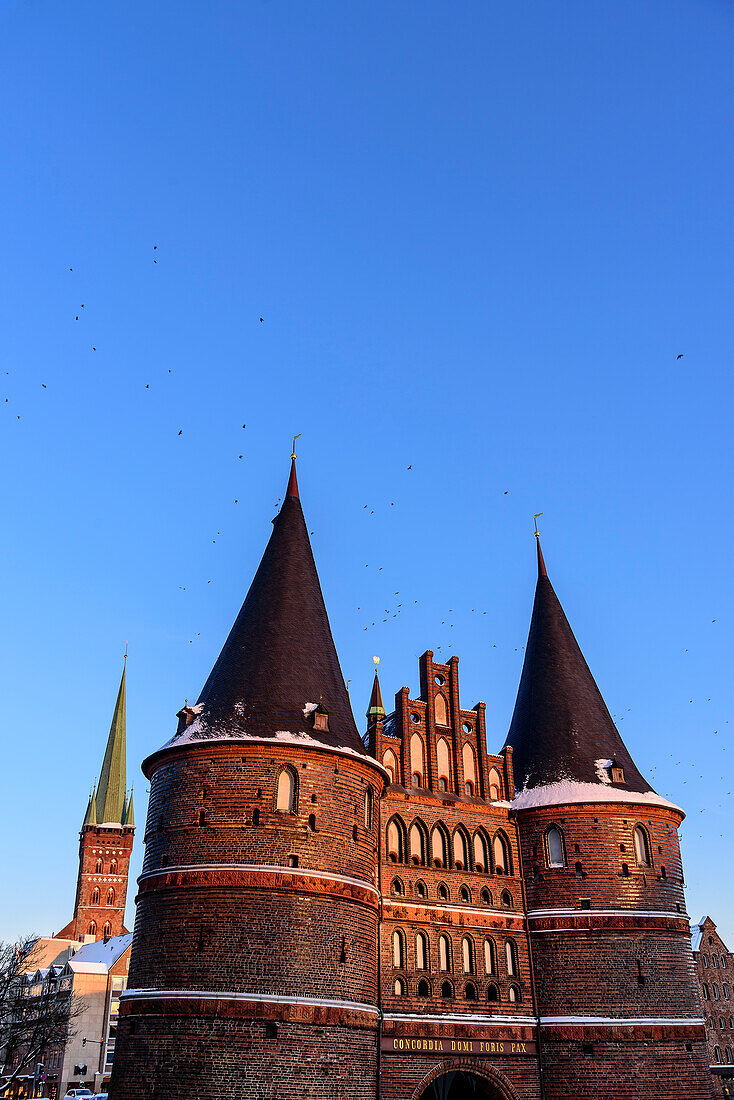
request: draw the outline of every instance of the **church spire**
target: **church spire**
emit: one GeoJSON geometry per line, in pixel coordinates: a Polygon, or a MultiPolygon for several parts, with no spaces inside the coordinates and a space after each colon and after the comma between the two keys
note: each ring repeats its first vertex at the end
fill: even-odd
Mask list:
{"type": "Polygon", "coordinates": [[[92,789],[83,821],[83,825],[97,825],[96,806],[95,791],[92,789]]]}
{"type": "Polygon", "coordinates": [[[652,790],[635,765],[609,713],[548,577],[538,537],[537,541],[538,577],[527,645],[517,698],[506,743],[513,747],[513,762],[518,788],[533,788],[565,780],[603,785],[640,793],[652,790]]]}
{"type": "Polygon", "coordinates": [[[123,671],[103,762],[96,794],[96,816],[98,824],[115,823],[122,823],[126,786],[126,667],[123,671]]]}
{"type": "Polygon", "coordinates": [[[332,747],[347,748],[364,755],[365,751],[357,730],[335,648],[298,493],[293,456],[286,495],[267,546],[244,603],[191,714],[191,721],[180,725],[178,734],[168,743],[173,746],[182,735],[187,741],[250,737],[271,738],[281,735],[309,738],[332,747]]]}
{"type": "Polygon", "coordinates": [[[368,708],[366,714],[369,721],[373,721],[378,718],[384,718],[386,713],[383,702],[377,669],[376,667],[372,690],[368,708]]]}

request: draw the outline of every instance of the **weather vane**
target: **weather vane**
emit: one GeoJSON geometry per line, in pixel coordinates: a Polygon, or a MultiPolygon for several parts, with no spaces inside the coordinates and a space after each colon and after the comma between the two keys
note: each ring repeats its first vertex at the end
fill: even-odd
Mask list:
{"type": "Polygon", "coordinates": [[[373,661],[375,665],[375,666],[377,672],[377,666],[379,665],[380,661],[380,657],[378,656],[373,656],[373,661]]]}
{"type": "Polygon", "coordinates": [[[534,514],[534,533],[536,538],[539,538],[539,532],[537,524],[537,519],[541,517],[543,514],[542,512],[540,513],[534,514]]]}
{"type": "Polygon", "coordinates": [[[126,640],[124,658],[125,662],[126,661],[128,654],[128,641],[126,640]]]}
{"type": "Polygon", "coordinates": [[[301,437],[302,433],[298,433],[300,434],[293,436],[293,445],[291,457],[292,460],[296,460],[297,456],[295,452],[295,448],[296,440],[301,437]]]}

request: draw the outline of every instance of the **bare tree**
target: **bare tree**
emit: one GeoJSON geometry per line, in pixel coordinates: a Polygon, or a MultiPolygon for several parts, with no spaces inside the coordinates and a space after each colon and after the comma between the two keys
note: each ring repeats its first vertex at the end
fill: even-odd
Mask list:
{"type": "Polygon", "coordinates": [[[17,944],[0,942],[0,1064],[6,1069],[0,1087],[0,1096],[5,1095],[15,1080],[43,1061],[48,1047],[66,1042],[73,1033],[72,1025],[84,1009],[83,1003],[72,993],[71,982],[60,979],[61,967],[50,967],[40,971],[36,936],[23,936],[17,944]]]}

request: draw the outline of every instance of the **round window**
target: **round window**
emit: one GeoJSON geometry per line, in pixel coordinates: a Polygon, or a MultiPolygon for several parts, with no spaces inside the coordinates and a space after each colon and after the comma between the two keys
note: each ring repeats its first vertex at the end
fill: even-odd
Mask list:
{"type": "Polygon", "coordinates": [[[462,726],[463,730],[468,733],[471,733],[473,728],[471,723],[467,722],[464,722],[462,726]]]}
{"type": "Polygon", "coordinates": [[[410,716],[411,722],[415,724],[419,724],[421,720],[421,716],[413,711],[410,716]]]}
{"type": "Polygon", "coordinates": [[[445,682],[444,676],[440,674],[435,674],[435,682],[438,686],[442,686],[445,682]]]}

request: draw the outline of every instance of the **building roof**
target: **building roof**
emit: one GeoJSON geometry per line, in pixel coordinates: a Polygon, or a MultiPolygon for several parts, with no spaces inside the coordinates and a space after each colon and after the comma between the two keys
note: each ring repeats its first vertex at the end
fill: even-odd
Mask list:
{"type": "Polygon", "coordinates": [[[200,741],[249,738],[286,740],[347,750],[363,757],[367,754],[356,727],[333,639],[300,501],[293,460],[286,496],[249,592],[194,708],[189,708],[190,725],[182,724],[165,748],[200,741]],[[328,714],[327,729],[316,728],[315,712],[322,707],[328,714]]]}
{"type": "Polygon", "coordinates": [[[125,686],[126,670],[124,666],[96,794],[96,824],[117,823],[122,824],[122,818],[126,787],[126,709],[125,686]]]}
{"type": "Polygon", "coordinates": [[[705,922],[709,919],[705,914],[696,925],[692,924],[691,927],[691,944],[692,952],[697,952],[700,948],[701,942],[703,935],[705,922]]]}
{"type": "Polygon", "coordinates": [[[538,576],[528,640],[517,698],[506,743],[513,747],[513,764],[517,787],[520,791],[549,786],[582,784],[588,794],[613,795],[614,800],[623,800],[625,793],[650,796],[647,800],[659,800],[634,763],[609,713],[548,577],[538,539],[538,576]],[[613,782],[611,772],[612,763],[623,768],[624,782],[613,782]]]}
{"type": "Polygon", "coordinates": [[[69,967],[76,973],[107,973],[130,946],[132,942],[132,932],[122,935],[110,938],[106,941],[100,940],[83,945],[69,961],[69,967]]]}
{"type": "Polygon", "coordinates": [[[376,670],[370,700],[366,714],[367,718],[376,718],[385,716],[385,712],[378,675],[376,670]]]}

